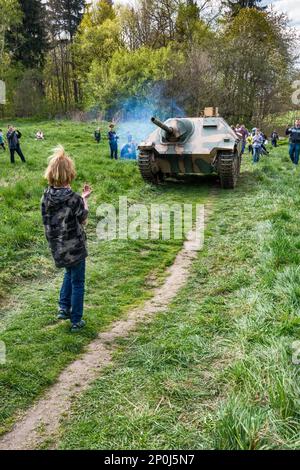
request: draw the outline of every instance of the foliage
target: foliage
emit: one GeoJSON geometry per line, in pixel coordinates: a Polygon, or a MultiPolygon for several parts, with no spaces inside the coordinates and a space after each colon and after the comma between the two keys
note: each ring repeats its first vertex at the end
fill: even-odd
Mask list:
{"type": "Polygon", "coordinates": [[[235,16],[240,13],[241,10],[245,8],[253,8],[262,11],[266,9],[268,7],[264,6],[261,6],[261,4],[262,0],[222,0],[222,4],[229,10],[227,10],[231,16],[235,16]]]}
{"type": "MultiPolygon", "coordinates": [[[[222,114],[231,121],[259,124],[268,114],[289,108],[292,82],[295,75],[298,37],[290,27],[286,17],[262,6],[259,1],[225,1],[225,10],[221,8],[214,19],[211,0],[194,1],[176,0],[144,0],[125,6],[115,6],[109,0],[98,0],[92,4],[72,1],[47,0],[44,5],[48,13],[45,18],[50,46],[43,68],[39,67],[31,76],[42,77],[35,101],[37,105],[53,114],[67,113],[72,110],[96,109],[108,119],[123,113],[124,102],[147,103],[147,94],[155,95],[155,100],[163,104],[162,114],[168,109],[175,109],[172,103],[176,104],[188,114],[198,115],[206,105],[218,106],[222,114]]],[[[42,63],[43,54],[39,57],[39,49],[43,52],[41,35],[40,44],[32,48],[32,56],[23,55],[14,65],[16,81],[8,84],[9,103],[20,113],[20,97],[24,80],[28,83],[29,73],[21,68],[31,63],[30,70],[42,63]]],[[[33,16],[33,24],[41,31],[43,23],[38,15],[33,16]]],[[[10,50],[8,46],[2,55],[8,62],[10,50]]],[[[25,13],[23,23],[28,24],[31,16],[25,13]]],[[[37,6],[40,0],[30,0],[37,6]]],[[[30,27],[24,37],[30,35],[30,27]]],[[[31,85],[35,89],[36,78],[31,85]]],[[[23,113],[28,115],[28,106],[23,113]]],[[[32,114],[39,111],[32,108],[32,114]]],[[[6,2],[15,0],[0,0],[6,2]]]]}
{"type": "Polygon", "coordinates": [[[4,72],[4,68],[9,62],[9,56],[6,52],[7,40],[7,35],[10,28],[12,24],[17,25],[21,23],[22,17],[22,13],[19,4],[18,0],[0,0],[0,12],[1,10],[0,19],[0,72],[3,76],[4,72]]]}
{"type": "Polygon", "coordinates": [[[82,18],[83,13],[85,4],[85,0],[47,0],[46,5],[47,10],[48,14],[48,18],[49,28],[53,37],[57,38],[61,38],[61,34],[62,35],[68,34],[68,39],[72,39],[76,32],[82,18]]]}
{"type": "Polygon", "coordinates": [[[20,23],[13,21],[9,31],[7,48],[11,51],[11,56],[14,62],[18,62],[26,68],[34,69],[33,68],[41,69],[44,64],[44,60],[48,45],[46,15],[46,9],[44,3],[40,0],[19,0],[20,6],[22,13],[22,22],[20,23]]]}
{"type": "Polygon", "coordinates": [[[130,52],[125,50],[117,51],[113,54],[111,60],[107,63],[102,64],[97,61],[93,61],[90,73],[88,77],[88,95],[92,103],[98,103],[101,109],[105,111],[112,110],[117,111],[120,104],[126,100],[130,96],[135,97],[137,102],[147,100],[156,84],[165,82],[169,78],[170,64],[173,60],[178,59],[178,54],[175,55],[171,48],[162,48],[154,50],[146,47],[142,47],[135,51],[130,52]]]}
{"type": "Polygon", "coordinates": [[[284,16],[271,12],[267,13],[248,8],[240,11],[229,24],[225,25],[220,35],[220,46],[218,56],[218,69],[221,73],[220,92],[221,90],[220,100],[223,104],[222,108],[223,114],[227,117],[233,117],[237,120],[244,119],[249,123],[253,120],[259,123],[268,113],[277,111],[282,102],[289,98],[290,90],[289,81],[291,52],[290,48],[291,42],[291,35],[286,35],[286,20],[284,16]]]}

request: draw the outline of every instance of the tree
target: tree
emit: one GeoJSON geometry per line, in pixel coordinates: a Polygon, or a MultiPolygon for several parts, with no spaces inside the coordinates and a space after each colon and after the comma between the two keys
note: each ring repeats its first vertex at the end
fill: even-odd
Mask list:
{"type": "Polygon", "coordinates": [[[222,4],[229,10],[229,14],[232,16],[236,16],[243,8],[253,8],[258,10],[261,11],[265,10],[267,7],[265,6],[261,6],[261,4],[262,0],[222,0],[222,4]]]}
{"type": "Polygon", "coordinates": [[[87,77],[94,62],[100,64],[107,63],[116,51],[122,49],[122,42],[120,36],[120,23],[113,7],[107,0],[101,0],[93,4],[93,8],[86,9],[74,40],[72,48],[77,77],[81,91],[86,88],[87,77]]]}
{"type": "MultiPolygon", "coordinates": [[[[102,111],[106,112],[106,116],[111,119],[114,114],[121,109],[126,113],[126,103],[130,102],[131,111],[134,111],[134,106],[143,103],[151,104],[153,107],[153,91],[157,84],[161,88],[170,77],[170,65],[173,61],[179,63],[179,56],[175,57],[170,47],[166,48],[154,49],[143,47],[135,51],[116,51],[111,58],[110,62],[106,64],[94,61],[88,77],[86,95],[89,98],[87,104],[91,106],[98,105],[102,111]]],[[[157,97],[157,104],[159,107],[162,95],[159,93],[157,97]]]]}
{"type": "Polygon", "coordinates": [[[254,119],[259,122],[282,101],[284,93],[289,90],[289,78],[292,60],[290,47],[291,41],[284,16],[271,12],[266,12],[255,9],[244,8],[226,25],[219,38],[219,46],[216,51],[216,75],[220,81],[219,101],[225,117],[233,117],[237,121],[244,120],[249,123],[254,119]]]}
{"type": "MultiPolygon", "coordinates": [[[[1,10],[0,19],[0,80],[6,81],[6,98],[8,98],[7,102],[10,106],[11,96],[11,87],[9,86],[12,81],[14,81],[15,76],[15,72],[10,65],[11,60],[9,52],[7,49],[7,45],[8,33],[12,25],[17,25],[21,23],[22,17],[22,13],[19,4],[17,0],[0,0],[0,12],[1,10]]],[[[0,105],[0,110],[2,115],[4,112],[4,105],[0,105]]]]}
{"type": "Polygon", "coordinates": [[[13,60],[22,64],[26,68],[36,68],[41,69],[44,64],[45,55],[48,45],[45,16],[46,18],[46,11],[44,3],[40,0],[19,0],[22,13],[22,23],[12,24],[9,35],[8,46],[13,60]]]}
{"type": "Polygon", "coordinates": [[[69,96],[69,91],[64,93],[60,93],[60,100],[64,98],[64,108],[70,105],[73,97],[77,106],[80,101],[80,91],[78,81],[74,56],[72,47],[75,35],[83,16],[85,7],[85,0],[48,0],[47,5],[49,29],[52,45],[52,52],[49,58],[54,60],[53,67],[50,68],[56,72],[57,84],[62,80],[65,91],[69,86],[68,81],[72,83],[74,97],[69,96]],[[64,74],[60,78],[59,74],[64,74]],[[69,97],[67,100],[67,94],[69,97]]]}
{"type": "Polygon", "coordinates": [[[85,0],[47,0],[48,19],[50,27],[50,30],[52,37],[59,38],[63,37],[68,39],[72,42],[82,18],[84,13],[85,5],[85,0]]]}
{"type": "Polygon", "coordinates": [[[187,3],[180,3],[177,12],[177,16],[175,26],[175,38],[178,44],[184,49],[188,49],[192,48],[195,44],[199,44],[204,42],[208,36],[209,28],[207,24],[201,19],[200,15],[202,10],[209,2],[203,2],[200,7],[198,3],[192,0],[187,0],[187,3]]]}
{"type": "Polygon", "coordinates": [[[128,6],[122,9],[120,14],[122,29],[122,37],[125,44],[132,50],[144,46],[157,49],[168,45],[170,41],[174,40],[175,36],[175,26],[177,13],[179,4],[178,0],[142,0],[132,6],[128,6]]]}
{"type": "Polygon", "coordinates": [[[0,0],[0,10],[1,12],[0,17],[0,74],[5,72],[1,70],[4,66],[5,62],[5,51],[7,43],[7,35],[12,25],[19,25],[21,21],[22,17],[22,12],[21,12],[18,0],[0,0]]]}

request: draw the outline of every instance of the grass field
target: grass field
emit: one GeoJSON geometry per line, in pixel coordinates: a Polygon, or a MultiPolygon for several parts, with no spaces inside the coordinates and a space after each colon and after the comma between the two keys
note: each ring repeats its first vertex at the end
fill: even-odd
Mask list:
{"type": "Polygon", "coordinates": [[[156,318],[151,327],[141,328],[138,334],[124,342],[114,364],[74,406],[72,418],[62,427],[61,448],[138,449],[300,449],[299,367],[292,362],[293,342],[299,339],[300,327],[300,262],[299,210],[300,198],[298,189],[300,174],[294,173],[286,155],[287,147],[283,146],[254,168],[248,163],[244,164],[242,177],[238,189],[233,192],[220,192],[207,230],[206,247],[196,262],[189,282],[168,311],[156,318]]]}
{"type": "MultiPolygon", "coordinates": [[[[292,362],[293,344],[300,336],[300,296],[299,173],[294,172],[287,157],[287,147],[283,145],[254,167],[246,156],[240,182],[236,191],[219,191],[214,200],[213,214],[207,227],[205,248],[194,264],[190,280],[167,311],[157,316],[151,325],[143,326],[129,339],[121,341],[113,366],[107,369],[86,393],[75,401],[71,417],[62,424],[59,448],[112,449],[274,449],[300,448],[299,431],[299,367],[292,362]]],[[[7,156],[0,154],[0,202],[2,221],[0,228],[0,286],[1,292],[0,337],[7,345],[7,364],[0,367],[0,433],[9,430],[21,410],[27,407],[53,382],[64,367],[80,354],[86,344],[112,321],[150,296],[153,280],[161,282],[166,267],[172,263],[182,244],[178,241],[147,241],[100,243],[96,238],[96,209],[100,202],[117,202],[119,195],[127,195],[130,202],[208,202],[212,182],[206,181],[201,185],[171,185],[152,188],[142,182],[135,164],[109,161],[106,141],[98,147],[92,141],[93,126],[61,122],[53,123],[20,123],[24,136],[23,148],[29,165],[11,168],[7,156]],[[89,326],[80,336],[71,336],[66,325],[55,324],[56,297],[62,274],[54,269],[44,239],[39,210],[39,202],[44,186],[42,175],[51,148],[60,141],[74,157],[78,168],[77,190],[87,180],[94,186],[88,232],[90,251],[87,279],[86,314],[89,326]],[[35,142],[33,136],[37,127],[42,127],[48,139],[44,142],[35,142]]]]}
{"type": "MultiPolygon", "coordinates": [[[[171,186],[162,188],[152,188],[144,184],[134,163],[109,161],[107,141],[98,146],[92,139],[94,127],[90,125],[72,124],[65,122],[41,123],[22,123],[18,124],[23,134],[23,150],[28,162],[25,166],[19,160],[12,168],[7,154],[0,153],[0,198],[2,222],[0,226],[0,289],[1,295],[0,318],[0,340],[5,342],[7,350],[7,364],[0,367],[0,432],[8,431],[21,409],[26,408],[47,387],[54,382],[60,371],[82,351],[84,346],[112,321],[151,295],[151,287],[163,278],[166,267],[172,263],[182,243],[178,241],[116,241],[109,243],[100,243],[96,236],[96,209],[100,203],[107,202],[117,205],[119,196],[127,196],[129,204],[136,202],[156,203],[205,201],[209,188],[171,186]],[[94,192],[90,202],[90,219],[88,227],[89,256],[87,279],[86,312],[88,327],[83,334],[75,338],[71,336],[66,325],[56,324],[54,314],[57,310],[58,289],[62,279],[62,272],[55,270],[45,241],[39,206],[45,183],[42,176],[52,149],[58,143],[63,143],[76,162],[78,171],[78,178],[74,188],[79,191],[86,180],[93,185],[94,192]],[[38,142],[33,139],[37,128],[42,128],[46,136],[45,142],[38,142]]],[[[5,129],[5,122],[0,126],[5,129]]]]}

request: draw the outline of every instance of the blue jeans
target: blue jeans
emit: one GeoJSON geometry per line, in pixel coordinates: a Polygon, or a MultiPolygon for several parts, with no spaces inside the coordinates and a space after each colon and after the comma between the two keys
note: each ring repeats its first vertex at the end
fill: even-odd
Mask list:
{"type": "Polygon", "coordinates": [[[253,147],[253,163],[257,163],[259,161],[261,152],[261,147],[253,147]]]}
{"type": "Polygon", "coordinates": [[[64,279],[61,289],[60,294],[60,298],[59,303],[60,309],[67,313],[70,313],[71,320],[72,324],[78,323],[82,319],[83,313],[84,302],[85,280],[85,273],[86,261],[84,260],[77,265],[70,268],[66,268],[64,279]]]}
{"type": "Polygon", "coordinates": [[[289,154],[292,162],[296,165],[298,165],[299,161],[300,149],[300,143],[294,143],[296,144],[291,143],[289,147],[289,154]]]}
{"type": "Polygon", "coordinates": [[[110,144],[111,159],[116,159],[117,161],[118,157],[118,144],[114,143],[110,143],[109,146],[110,144]]]}

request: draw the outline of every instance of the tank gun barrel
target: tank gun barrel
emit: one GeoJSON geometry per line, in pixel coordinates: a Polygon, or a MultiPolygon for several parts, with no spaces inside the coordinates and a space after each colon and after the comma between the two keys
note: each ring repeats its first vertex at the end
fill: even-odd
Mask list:
{"type": "Polygon", "coordinates": [[[154,117],[151,118],[152,123],[164,130],[167,134],[172,135],[174,132],[172,127],[169,127],[162,122],[158,119],[154,117]]]}

